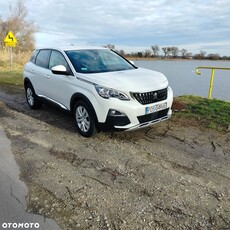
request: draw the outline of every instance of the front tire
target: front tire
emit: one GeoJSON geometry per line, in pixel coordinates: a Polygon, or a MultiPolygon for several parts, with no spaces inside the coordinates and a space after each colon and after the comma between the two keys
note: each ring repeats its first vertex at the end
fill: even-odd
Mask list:
{"type": "Polygon", "coordinates": [[[82,136],[86,137],[90,137],[96,134],[97,132],[96,126],[95,119],[93,112],[90,106],[84,101],[80,100],[81,101],[77,101],[74,107],[74,115],[76,127],[78,131],[82,136]]]}
{"type": "Polygon", "coordinates": [[[36,95],[32,85],[31,84],[27,84],[25,87],[26,95],[26,99],[28,104],[31,109],[39,109],[41,107],[42,103],[37,95],[36,95]]]}

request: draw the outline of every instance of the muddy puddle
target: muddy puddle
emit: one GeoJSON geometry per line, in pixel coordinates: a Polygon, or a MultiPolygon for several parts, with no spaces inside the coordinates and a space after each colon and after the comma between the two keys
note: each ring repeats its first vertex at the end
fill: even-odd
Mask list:
{"type": "Polygon", "coordinates": [[[22,182],[19,178],[20,171],[18,166],[15,161],[14,156],[11,149],[11,142],[6,136],[2,127],[0,125],[0,173],[0,185],[1,183],[0,192],[0,225],[1,229],[10,229],[14,226],[24,226],[26,229],[28,225],[33,229],[46,229],[55,230],[59,229],[58,225],[53,221],[49,219],[44,216],[36,215],[34,213],[30,213],[26,212],[26,197],[28,193],[28,190],[24,182],[22,182]]]}

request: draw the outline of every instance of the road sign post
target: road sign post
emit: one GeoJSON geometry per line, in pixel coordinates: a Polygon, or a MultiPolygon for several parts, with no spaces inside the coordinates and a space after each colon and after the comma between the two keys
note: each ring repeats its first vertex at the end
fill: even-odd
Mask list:
{"type": "Polygon", "coordinates": [[[17,43],[17,40],[11,31],[9,31],[4,40],[5,46],[9,46],[10,48],[10,66],[12,67],[13,62],[12,47],[15,47],[17,43]]]}

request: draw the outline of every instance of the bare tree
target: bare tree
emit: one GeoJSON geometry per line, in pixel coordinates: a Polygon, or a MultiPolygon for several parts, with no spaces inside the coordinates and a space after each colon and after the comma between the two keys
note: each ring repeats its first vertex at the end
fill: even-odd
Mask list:
{"type": "Polygon", "coordinates": [[[168,58],[171,54],[172,56],[172,52],[173,48],[171,47],[167,47],[168,58]]]}
{"type": "Polygon", "coordinates": [[[119,50],[118,52],[120,55],[124,57],[125,55],[125,51],[123,50],[119,50]]]}
{"type": "Polygon", "coordinates": [[[151,48],[153,52],[153,56],[156,57],[160,54],[159,53],[160,48],[156,45],[155,46],[151,46],[151,48]]]}
{"type": "Polygon", "coordinates": [[[144,51],[144,57],[148,58],[151,57],[151,50],[147,49],[144,51]]]}
{"type": "Polygon", "coordinates": [[[200,55],[202,59],[204,59],[206,54],[206,52],[202,50],[200,50],[200,55]]]}
{"type": "Polygon", "coordinates": [[[18,50],[22,51],[33,50],[35,45],[34,34],[38,31],[37,28],[33,22],[29,22],[26,18],[28,14],[28,11],[25,5],[25,0],[18,0],[16,5],[13,7],[10,2],[9,7],[9,13],[10,11],[8,18],[5,20],[0,20],[0,34],[1,44],[3,47],[3,41],[8,31],[12,31],[17,39],[18,43],[17,44],[16,51],[18,50]]]}
{"type": "Polygon", "coordinates": [[[164,58],[168,57],[173,54],[172,53],[173,48],[171,47],[162,47],[162,49],[164,53],[164,58]]]}
{"type": "Polygon", "coordinates": [[[179,52],[179,48],[174,46],[175,47],[171,47],[171,52],[173,57],[176,58],[177,57],[179,52]]]}
{"type": "Polygon", "coordinates": [[[206,52],[201,50],[200,53],[194,55],[194,59],[205,59],[206,52]]]}
{"type": "Polygon", "coordinates": [[[162,47],[162,50],[164,54],[164,58],[166,58],[168,55],[168,51],[167,47],[162,47]]]}
{"type": "Polygon", "coordinates": [[[105,47],[110,49],[115,50],[115,45],[111,44],[107,44],[105,47]]]}
{"type": "Polygon", "coordinates": [[[186,49],[182,49],[179,51],[181,54],[181,58],[184,59],[188,59],[192,58],[193,55],[190,51],[189,53],[186,49]]]}
{"type": "Polygon", "coordinates": [[[187,56],[185,55],[189,52],[187,50],[183,48],[183,49],[180,50],[181,56],[183,59],[187,56]]]}
{"type": "Polygon", "coordinates": [[[143,56],[143,52],[137,52],[137,57],[142,58],[143,56]]]}

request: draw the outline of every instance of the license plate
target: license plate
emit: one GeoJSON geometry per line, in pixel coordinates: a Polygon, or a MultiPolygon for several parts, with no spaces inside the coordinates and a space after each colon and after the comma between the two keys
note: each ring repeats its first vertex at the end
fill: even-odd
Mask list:
{"type": "Polygon", "coordinates": [[[145,114],[153,113],[159,111],[163,110],[167,108],[167,102],[163,103],[155,105],[148,107],[146,107],[145,112],[145,114]]]}

